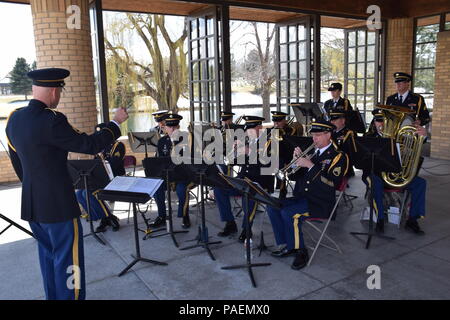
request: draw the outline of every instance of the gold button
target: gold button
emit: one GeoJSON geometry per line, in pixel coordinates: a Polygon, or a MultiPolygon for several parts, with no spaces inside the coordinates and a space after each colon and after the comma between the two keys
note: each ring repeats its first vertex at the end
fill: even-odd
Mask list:
{"type": "Polygon", "coordinates": [[[309,180],[308,182],[307,180],[307,184],[310,184],[309,180]]]}
{"type": "Polygon", "coordinates": [[[308,191],[308,188],[305,188],[305,191],[308,191]]]}

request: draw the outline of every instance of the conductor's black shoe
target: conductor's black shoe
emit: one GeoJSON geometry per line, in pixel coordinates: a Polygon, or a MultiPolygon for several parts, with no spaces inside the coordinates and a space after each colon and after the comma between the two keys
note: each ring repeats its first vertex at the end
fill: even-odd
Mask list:
{"type": "Polygon", "coordinates": [[[290,256],[297,253],[297,250],[293,249],[289,250],[285,247],[285,248],[272,252],[271,255],[275,257],[285,257],[290,256]]]}
{"type": "MultiPolygon", "coordinates": [[[[244,243],[244,242],[246,238],[246,229],[243,229],[238,239],[240,241],[238,242],[244,243]]],[[[252,237],[252,233],[250,230],[250,238],[252,237]]]]}
{"type": "Polygon", "coordinates": [[[191,225],[189,215],[185,215],[187,216],[183,216],[182,228],[186,229],[190,228],[191,225]]]}
{"type": "Polygon", "coordinates": [[[226,237],[233,234],[237,233],[238,230],[235,221],[230,221],[226,223],[224,230],[218,233],[218,236],[222,237],[226,237]]]}
{"type": "Polygon", "coordinates": [[[167,218],[158,216],[154,221],[149,224],[149,226],[155,228],[161,226],[165,224],[166,219],[167,218]]]}
{"type": "Polygon", "coordinates": [[[119,220],[115,215],[111,215],[108,219],[109,219],[109,223],[112,228],[112,231],[116,232],[117,231],[120,229],[120,225],[119,220]]]}
{"type": "Polygon", "coordinates": [[[108,218],[102,218],[99,225],[96,229],[95,231],[96,233],[105,232],[107,228],[110,224],[109,223],[108,218]]]}
{"type": "Polygon", "coordinates": [[[309,260],[309,255],[307,249],[303,248],[298,250],[297,251],[295,258],[291,266],[291,268],[295,270],[299,270],[305,267],[307,264],[309,260]]]}
{"type": "Polygon", "coordinates": [[[375,229],[376,233],[384,233],[384,219],[379,219],[376,224],[376,225],[375,229]]]}
{"type": "Polygon", "coordinates": [[[409,219],[406,221],[405,228],[407,230],[409,230],[419,235],[423,235],[424,233],[424,232],[420,227],[417,221],[418,220],[413,219],[409,219]]]}

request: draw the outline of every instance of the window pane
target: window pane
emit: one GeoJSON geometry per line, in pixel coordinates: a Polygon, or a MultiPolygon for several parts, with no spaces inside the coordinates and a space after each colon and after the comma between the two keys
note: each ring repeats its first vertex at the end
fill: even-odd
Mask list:
{"type": "Polygon", "coordinates": [[[372,63],[367,63],[367,72],[366,77],[369,78],[374,78],[375,74],[375,63],[371,62],[372,63]]]}
{"type": "Polygon", "coordinates": [[[289,76],[291,80],[292,79],[298,78],[298,74],[297,63],[295,62],[293,62],[289,64],[290,70],[289,76]]]}
{"type": "Polygon", "coordinates": [[[208,39],[208,57],[214,57],[215,55],[214,50],[215,52],[214,39],[215,38],[211,37],[209,38],[208,39]]]}
{"type": "Polygon", "coordinates": [[[191,43],[192,47],[192,51],[191,54],[192,60],[194,60],[198,59],[198,41],[192,41],[191,43]]]}
{"type": "Polygon", "coordinates": [[[297,39],[296,33],[297,29],[296,26],[289,26],[289,39],[290,43],[292,41],[296,41],[297,39]]]}
{"type": "Polygon", "coordinates": [[[299,96],[304,97],[306,96],[306,82],[307,84],[306,80],[301,80],[298,82],[299,86],[299,96]]]}
{"type": "Polygon", "coordinates": [[[191,21],[191,38],[194,39],[198,37],[197,32],[197,19],[195,19],[191,21]]]}
{"type": "Polygon", "coordinates": [[[353,62],[352,64],[348,64],[348,77],[351,78],[355,78],[356,74],[355,72],[356,66],[353,62]]]}
{"type": "Polygon", "coordinates": [[[353,31],[348,33],[348,45],[351,46],[355,46],[356,44],[356,31],[353,31]]]}
{"type": "Polygon", "coordinates": [[[209,77],[207,77],[211,80],[215,79],[215,63],[214,59],[209,59],[208,62],[208,67],[209,77]]]}
{"type": "Polygon", "coordinates": [[[374,79],[367,79],[366,82],[366,91],[369,95],[370,94],[374,93],[374,79]]]}
{"type": "Polygon", "coordinates": [[[281,97],[287,97],[287,81],[280,81],[280,91],[281,97]]]}
{"type": "Polygon", "coordinates": [[[288,75],[287,72],[287,63],[280,63],[280,78],[286,79],[288,75]]]}
{"type": "Polygon", "coordinates": [[[305,79],[307,76],[307,68],[306,61],[300,61],[299,64],[299,78],[301,79],[305,79]]]}
{"type": "Polygon", "coordinates": [[[293,97],[297,97],[297,90],[298,82],[296,81],[290,81],[290,96],[293,97]]]}
{"type": "Polygon", "coordinates": [[[450,30],[450,13],[447,13],[445,19],[446,23],[445,21],[445,25],[444,29],[446,30],[450,30]]]}
{"type": "Polygon", "coordinates": [[[203,18],[199,18],[201,19],[198,19],[199,26],[200,36],[201,37],[205,36],[205,19],[203,18]]]}
{"type": "Polygon", "coordinates": [[[210,35],[214,34],[214,20],[210,18],[207,18],[207,34],[210,35]]]}
{"type": "Polygon", "coordinates": [[[294,44],[289,44],[289,60],[297,60],[297,43],[292,43],[294,44]]]}
{"type": "Polygon", "coordinates": [[[437,40],[437,34],[439,30],[439,26],[440,25],[436,24],[435,25],[419,26],[417,27],[416,38],[416,43],[435,41],[437,40]]]}
{"type": "Polygon", "coordinates": [[[375,59],[375,46],[373,45],[369,46],[367,46],[367,61],[374,61],[375,59]]]}
{"type": "Polygon", "coordinates": [[[349,80],[348,83],[348,93],[349,95],[357,93],[355,91],[355,80],[349,80]]]}
{"type": "Polygon", "coordinates": [[[358,95],[357,97],[357,101],[356,106],[360,109],[362,109],[364,106],[364,95],[358,95]]]}
{"type": "Polygon", "coordinates": [[[427,92],[430,93],[434,92],[434,69],[426,69],[424,70],[415,70],[414,79],[414,92],[419,93],[427,92]]]}
{"type": "Polygon", "coordinates": [[[199,62],[194,62],[196,63],[193,63],[192,71],[193,75],[193,80],[196,81],[194,80],[199,80],[199,73],[200,69],[199,71],[200,66],[199,62]]]}
{"type": "Polygon", "coordinates": [[[287,45],[285,44],[281,45],[280,46],[280,61],[286,61],[287,59],[287,45]]]}
{"type": "Polygon", "coordinates": [[[298,40],[305,40],[306,38],[305,27],[302,25],[298,25],[298,40]]]}
{"type": "Polygon", "coordinates": [[[348,62],[355,62],[356,50],[356,48],[349,48],[348,53],[348,62]]]}
{"type": "Polygon", "coordinates": [[[357,80],[357,84],[356,93],[358,94],[362,94],[366,93],[364,91],[364,80],[357,80]]]}
{"type": "Polygon", "coordinates": [[[357,66],[357,78],[364,78],[365,76],[365,64],[363,63],[358,63],[357,66]]]}
{"type": "Polygon", "coordinates": [[[417,44],[416,47],[416,54],[415,67],[419,68],[428,67],[433,67],[435,66],[435,62],[436,44],[434,43],[429,43],[425,44],[417,44]]]}
{"type": "Polygon", "coordinates": [[[303,41],[299,43],[299,58],[297,59],[306,59],[306,42],[303,41]]]}
{"type": "Polygon", "coordinates": [[[358,62],[362,62],[365,61],[365,47],[358,47],[358,53],[357,60],[358,62]]]}
{"type": "Polygon", "coordinates": [[[376,37],[376,33],[374,32],[367,32],[367,39],[368,45],[375,44],[376,37]]]}
{"type": "Polygon", "coordinates": [[[280,27],[280,43],[286,43],[287,41],[287,26],[282,26],[284,27],[280,27]]]}
{"type": "Polygon", "coordinates": [[[359,46],[365,45],[365,40],[366,32],[362,30],[359,30],[358,33],[358,41],[357,41],[359,46]]]}

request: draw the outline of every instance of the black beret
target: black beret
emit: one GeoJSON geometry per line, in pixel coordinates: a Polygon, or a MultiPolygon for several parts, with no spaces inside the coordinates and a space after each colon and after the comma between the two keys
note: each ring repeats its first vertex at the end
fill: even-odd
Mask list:
{"type": "Polygon", "coordinates": [[[46,87],[64,87],[65,85],[64,79],[70,75],[70,71],[65,69],[59,68],[47,68],[45,69],[38,69],[28,72],[27,76],[33,80],[33,85],[37,86],[46,87]]]}

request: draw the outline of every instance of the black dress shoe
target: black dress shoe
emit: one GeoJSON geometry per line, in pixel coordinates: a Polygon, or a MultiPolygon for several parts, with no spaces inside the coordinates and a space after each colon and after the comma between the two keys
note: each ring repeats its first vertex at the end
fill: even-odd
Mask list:
{"type": "Polygon", "coordinates": [[[109,218],[108,216],[109,224],[112,228],[112,231],[116,232],[117,231],[120,229],[120,225],[119,220],[116,216],[112,215],[109,218]]]}
{"type": "Polygon", "coordinates": [[[299,270],[305,267],[307,264],[309,260],[309,255],[307,249],[300,249],[296,254],[296,256],[291,266],[291,268],[295,270],[299,270]]]}
{"type": "Polygon", "coordinates": [[[182,228],[186,229],[190,228],[191,225],[189,215],[185,215],[187,216],[183,216],[182,228]]]}
{"type": "Polygon", "coordinates": [[[237,233],[238,230],[237,227],[236,223],[233,221],[231,221],[226,223],[224,230],[218,233],[218,236],[222,237],[226,237],[233,234],[237,233]]]}
{"type": "Polygon", "coordinates": [[[110,225],[109,222],[108,218],[102,218],[99,225],[96,229],[95,232],[97,233],[104,232],[106,231],[108,226],[110,225]]]}
{"type": "Polygon", "coordinates": [[[154,221],[149,224],[150,227],[156,228],[165,224],[166,219],[167,218],[163,217],[158,216],[154,221]]]}
{"type": "MultiPolygon", "coordinates": [[[[246,238],[246,229],[243,229],[238,239],[239,242],[244,243],[244,242],[246,238]]],[[[252,233],[250,230],[250,238],[252,238],[252,233]]]]}
{"type": "Polygon", "coordinates": [[[271,255],[275,257],[287,257],[297,253],[297,250],[293,249],[289,250],[285,247],[285,248],[272,252],[271,255]]]}
{"type": "Polygon", "coordinates": [[[375,229],[376,233],[384,233],[384,219],[379,219],[377,222],[375,229]]]}
{"type": "Polygon", "coordinates": [[[423,235],[424,233],[423,229],[422,231],[421,229],[417,221],[418,220],[413,219],[409,219],[406,221],[405,228],[405,229],[409,230],[419,235],[423,235]]]}

